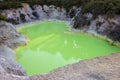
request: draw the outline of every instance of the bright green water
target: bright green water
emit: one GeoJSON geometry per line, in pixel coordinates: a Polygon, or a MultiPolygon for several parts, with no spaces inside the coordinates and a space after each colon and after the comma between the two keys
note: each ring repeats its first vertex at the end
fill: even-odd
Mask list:
{"type": "Polygon", "coordinates": [[[84,34],[71,33],[67,32],[67,23],[65,22],[53,21],[47,20],[47,21],[36,23],[24,26],[24,28],[21,28],[19,31],[30,39],[27,45],[25,46],[20,47],[16,49],[17,55],[18,56],[17,61],[24,67],[27,72],[28,75],[38,74],[42,73],[46,73],[54,69],[64,65],[69,64],[76,62],[80,60],[93,58],[99,56],[104,56],[114,52],[120,52],[120,48],[111,45],[106,41],[99,39],[90,35],[84,34]]]}

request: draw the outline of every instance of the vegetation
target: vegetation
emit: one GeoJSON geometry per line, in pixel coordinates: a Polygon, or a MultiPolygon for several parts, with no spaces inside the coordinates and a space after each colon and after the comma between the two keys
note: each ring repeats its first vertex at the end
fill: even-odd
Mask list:
{"type": "Polygon", "coordinates": [[[20,2],[7,1],[2,1],[4,2],[0,2],[0,9],[4,10],[2,9],[4,9],[17,8],[22,6],[20,2]]]}
{"type": "Polygon", "coordinates": [[[65,7],[68,11],[72,6],[76,5],[80,5],[79,4],[81,0],[5,0],[1,2],[0,3],[0,9],[4,9],[15,8],[21,7],[21,3],[29,3],[30,5],[31,6],[35,4],[39,4],[42,5],[46,4],[47,5],[51,5],[51,4],[56,6],[63,7],[65,7]]]}
{"type": "Polygon", "coordinates": [[[85,12],[90,12],[94,14],[94,15],[105,14],[109,15],[120,14],[120,0],[85,0],[83,1],[82,10],[85,14],[85,12]],[[86,1],[87,3],[84,2],[86,1]]]}
{"type": "Polygon", "coordinates": [[[1,13],[0,16],[0,20],[5,20],[5,18],[1,13]]]}
{"type": "Polygon", "coordinates": [[[109,15],[114,14],[120,14],[120,0],[2,0],[4,1],[0,2],[0,9],[4,9],[15,8],[21,7],[21,3],[29,3],[32,7],[32,5],[37,4],[44,5],[44,4],[48,5],[52,5],[50,4],[61,7],[65,7],[67,10],[68,12],[70,8],[75,5],[80,6],[82,6],[82,11],[83,13],[90,12],[97,15],[100,14],[109,14],[107,15],[111,14],[109,15]]]}

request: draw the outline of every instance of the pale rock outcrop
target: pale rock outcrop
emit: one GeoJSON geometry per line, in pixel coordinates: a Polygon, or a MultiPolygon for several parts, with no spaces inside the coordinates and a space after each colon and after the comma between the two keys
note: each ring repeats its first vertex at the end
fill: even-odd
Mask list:
{"type": "Polygon", "coordinates": [[[29,5],[30,4],[24,3],[22,3],[23,8],[22,6],[22,8],[26,14],[27,15],[32,19],[36,19],[35,18],[32,13],[33,11],[29,5]]]}
{"type": "Polygon", "coordinates": [[[19,10],[21,17],[20,17],[22,22],[31,22],[32,20],[27,14],[24,9],[25,8],[21,8],[17,9],[19,10]]]}
{"type": "Polygon", "coordinates": [[[67,18],[67,13],[65,9],[63,8],[57,7],[53,5],[48,6],[46,5],[43,6],[43,7],[39,5],[33,5],[32,7],[28,6],[30,5],[26,3],[22,3],[22,7],[21,7],[17,9],[3,10],[1,13],[6,17],[7,21],[15,24],[18,24],[26,22],[30,22],[34,20],[38,20],[51,19],[65,20],[69,20],[67,18]]]}
{"type": "Polygon", "coordinates": [[[46,12],[44,11],[43,10],[42,6],[38,5],[34,5],[33,8],[34,8],[34,12],[32,13],[36,13],[35,16],[40,20],[47,19],[48,17],[46,12]]]}
{"type": "Polygon", "coordinates": [[[60,10],[59,14],[60,12],[59,19],[62,20],[68,20],[67,15],[67,13],[65,9],[63,8],[60,9],[59,7],[58,7],[60,10]]]}
{"type": "MultiPolygon", "coordinates": [[[[25,78],[26,74],[26,73],[24,69],[19,64],[15,62],[16,57],[14,52],[13,49],[20,45],[22,45],[26,43],[26,41],[25,36],[24,39],[21,39],[21,36],[23,37],[22,35],[21,35],[17,32],[15,27],[11,24],[6,22],[1,21],[0,24],[0,80],[10,80],[9,78],[10,76],[11,80],[13,80],[17,79],[17,77],[14,79],[12,79],[12,76],[16,75],[20,76],[24,76],[25,78]],[[8,77],[6,76],[9,75],[8,77]]],[[[19,79],[21,80],[23,78],[19,79]]]]}
{"type": "Polygon", "coordinates": [[[12,20],[13,22],[17,24],[20,23],[21,23],[20,14],[19,15],[19,10],[15,9],[11,9],[9,10],[4,10],[0,13],[4,16],[5,16],[8,21],[12,20]]]}
{"type": "MultiPolygon", "coordinates": [[[[17,63],[14,61],[15,60],[7,59],[9,56],[5,56],[5,57],[1,56],[1,54],[0,54],[0,65],[4,69],[3,71],[5,71],[7,74],[14,74],[14,75],[19,75],[19,76],[26,76],[26,73],[23,68],[17,63]],[[6,57],[7,57],[7,58],[6,57]]],[[[12,53],[11,53],[12,54],[12,53]]],[[[1,73],[2,74],[2,73],[1,73]]]]}
{"type": "Polygon", "coordinates": [[[15,57],[15,52],[10,48],[6,45],[0,44],[0,56],[6,57],[8,60],[15,60],[16,56],[15,57]]]}
{"type": "Polygon", "coordinates": [[[102,35],[109,37],[109,38],[114,40],[115,41],[120,41],[119,36],[120,32],[119,34],[119,30],[116,30],[116,28],[119,28],[120,24],[120,18],[117,14],[116,16],[111,18],[105,15],[102,15],[94,16],[90,13],[86,13],[86,14],[81,13],[81,11],[77,9],[80,9],[80,6],[79,8],[75,7],[74,7],[70,10],[69,14],[72,18],[70,22],[70,24],[73,28],[78,29],[81,31],[84,31],[90,33],[97,34],[95,33],[102,35]],[[77,10],[77,14],[76,12],[77,10]]]}
{"type": "Polygon", "coordinates": [[[45,12],[48,12],[49,10],[49,6],[45,5],[44,4],[43,8],[45,12]]]}
{"type": "Polygon", "coordinates": [[[27,42],[26,38],[17,32],[15,28],[12,24],[8,23],[2,21],[1,23],[0,21],[0,43],[3,43],[7,45],[12,48],[14,48],[14,47],[22,45],[26,43],[27,42]]]}
{"type": "Polygon", "coordinates": [[[49,11],[47,12],[50,19],[58,19],[59,15],[59,13],[55,6],[54,5],[50,5],[52,6],[49,6],[49,11]]]}
{"type": "Polygon", "coordinates": [[[50,6],[48,7],[50,7],[49,11],[48,15],[49,14],[50,19],[54,19],[63,20],[67,20],[67,13],[65,9],[64,8],[56,7],[52,5],[50,6]]]}
{"type": "Polygon", "coordinates": [[[39,17],[40,20],[45,19],[54,19],[63,20],[67,20],[67,13],[65,9],[63,8],[57,7],[53,5],[48,6],[46,5],[43,6],[43,7],[39,5],[35,5],[33,6],[34,10],[34,14],[36,12],[38,17],[39,17]]]}

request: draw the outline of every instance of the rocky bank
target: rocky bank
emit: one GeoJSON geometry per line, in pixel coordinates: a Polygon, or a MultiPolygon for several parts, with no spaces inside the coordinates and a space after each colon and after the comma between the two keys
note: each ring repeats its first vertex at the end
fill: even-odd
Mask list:
{"type": "Polygon", "coordinates": [[[7,21],[14,24],[23,24],[21,23],[31,22],[37,20],[53,19],[69,21],[70,23],[70,27],[71,25],[73,29],[75,29],[90,33],[95,34],[99,34],[105,36],[106,36],[114,41],[116,41],[120,42],[120,31],[119,33],[120,27],[120,15],[109,16],[105,15],[94,15],[90,13],[82,13],[81,7],[74,6],[68,11],[66,11],[66,9],[61,7],[57,7],[53,5],[48,6],[46,5],[40,6],[42,5],[36,5],[30,6],[30,5],[26,3],[22,3],[22,7],[21,7],[17,9],[9,9],[0,11],[1,14],[4,15],[7,21]]]}
{"type": "Polygon", "coordinates": [[[21,76],[26,76],[26,72],[24,70],[21,66],[21,65],[18,64],[15,60],[15,55],[14,48],[16,48],[18,46],[22,45],[26,43],[26,41],[25,37],[18,33],[15,28],[12,24],[8,23],[2,21],[1,23],[0,21],[0,80],[22,80],[20,79],[25,80],[27,79],[27,77],[23,77],[21,76]],[[20,76],[22,77],[19,77],[20,76]]]}
{"type": "Polygon", "coordinates": [[[94,15],[90,13],[84,13],[84,15],[81,11],[81,8],[80,7],[76,8],[78,7],[74,7],[70,10],[69,15],[71,17],[71,21],[70,23],[72,27],[72,28],[85,32],[92,34],[97,34],[108,37],[109,38],[113,40],[113,41],[120,42],[120,31],[119,33],[120,29],[120,15],[116,15],[109,17],[111,16],[103,15],[94,15]]]}
{"type": "MultiPolygon", "coordinates": [[[[119,62],[120,64],[120,58],[119,60],[120,54],[118,53],[114,54],[104,57],[100,57],[93,59],[80,61],[80,62],[65,66],[66,67],[62,67],[50,72],[50,73],[42,75],[36,75],[29,77],[26,76],[26,72],[24,70],[19,64],[15,62],[15,56],[14,49],[19,46],[22,45],[26,44],[27,40],[26,38],[16,31],[16,27],[9,23],[1,21],[0,24],[0,80],[119,80],[120,78],[120,67],[119,62]]],[[[31,7],[28,4],[24,3],[22,5],[23,7],[17,9],[13,9],[5,10],[1,11],[1,14],[5,16],[8,22],[10,22],[14,24],[21,24],[27,22],[31,22],[36,20],[53,19],[62,20],[66,20],[70,22],[71,29],[87,32],[93,34],[98,34],[109,37],[115,41],[120,42],[120,16],[118,15],[113,16],[115,17],[108,17],[105,15],[101,15],[95,16],[90,13],[84,13],[84,15],[81,11],[81,7],[79,7],[73,6],[73,9],[72,7],[68,13],[64,8],[57,7],[53,5],[48,6],[46,5],[42,6],[38,5],[35,5],[31,7]]]]}
{"type": "Polygon", "coordinates": [[[15,9],[10,9],[1,11],[1,14],[5,16],[7,20],[8,21],[13,23],[14,24],[18,24],[26,22],[31,22],[37,20],[52,19],[66,20],[67,18],[66,14],[67,14],[65,9],[63,8],[57,7],[53,5],[48,6],[46,5],[43,6],[39,5],[35,5],[31,7],[30,6],[29,4],[25,3],[23,3],[21,8],[15,9]]]}

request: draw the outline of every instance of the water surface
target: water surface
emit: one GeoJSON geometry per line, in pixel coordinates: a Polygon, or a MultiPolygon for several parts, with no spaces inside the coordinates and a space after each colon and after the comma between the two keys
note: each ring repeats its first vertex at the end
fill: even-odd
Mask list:
{"type": "Polygon", "coordinates": [[[22,46],[16,49],[17,55],[17,61],[24,67],[27,72],[28,75],[39,74],[43,73],[47,73],[52,70],[59,67],[76,62],[80,60],[93,58],[99,56],[103,56],[108,55],[115,52],[120,52],[120,48],[110,45],[108,42],[101,39],[99,39],[90,35],[84,34],[72,33],[67,31],[67,22],[54,21],[50,20],[45,20],[47,21],[39,22],[35,23],[26,25],[22,28],[19,31],[29,39],[29,41],[27,45],[26,46],[22,46]]]}

